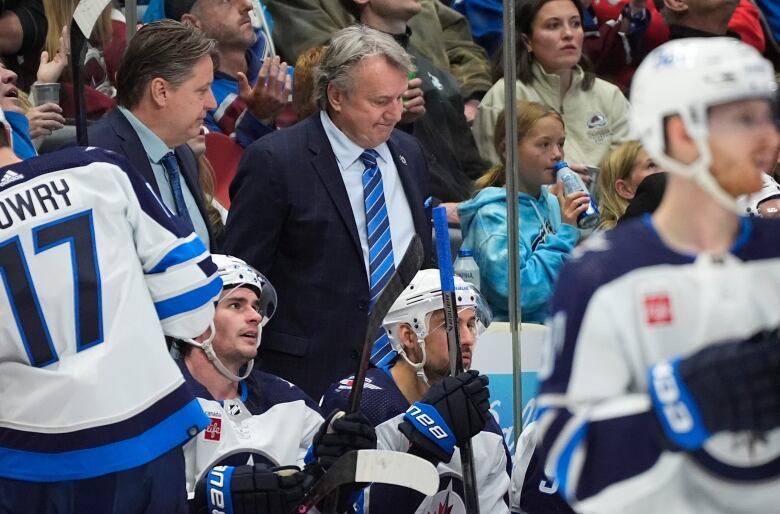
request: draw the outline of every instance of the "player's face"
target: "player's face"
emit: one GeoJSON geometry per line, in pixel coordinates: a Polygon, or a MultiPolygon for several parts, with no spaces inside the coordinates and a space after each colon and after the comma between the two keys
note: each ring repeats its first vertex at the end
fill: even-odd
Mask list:
{"type": "MultiPolygon", "coordinates": [[[[443,309],[433,312],[429,321],[430,330],[425,339],[426,345],[426,359],[425,372],[430,382],[434,383],[449,375],[449,355],[445,319],[443,309]]],[[[458,317],[460,342],[464,369],[470,368],[476,343],[477,327],[476,312],[473,307],[459,309],[458,317]]]]}
{"type": "Polygon", "coordinates": [[[518,155],[519,165],[518,180],[521,190],[534,196],[538,195],[542,185],[556,183],[556,174],[552,166],[563,158],[563,145],[565,141],[565,134],[563,125],[558,119],[552,116],[545,116],[537,121],[528,132],[518,143],[518,155]]]}
{"type": "Polygon", "coordinates": [[[191,77],[177,87],[170,85],[167,90],[167,101],[163,113],[168,129],[165,141],[171,148],[178,146],[199,135],[208,110],[216,108],[216,102],[211,90],[211,84],[213,80],[213,60],[208,56],[204,56],[195,66],[191,77]]]}
{"type": "Polygon", "coordinates": [[[626,179],[618,179],[616,182],[616,191],[618,195],[627,200],[633,199],[640,183],[649,175],[663,171],[647,153],[644,149],[640,149],[635,160],[631,171],[629,175],[626,179]]]}
{"type": "Polygon", "coordinates": [[[201,29],[210,37],[216,40],[222,49],[247,49],[256,42],[257,37],[251,23],[249,15],[252,9],[251,0],[200,0],[203,5],[200,12],[203,16],[199,20],[201,29]]]}
{"type": "Polygon", "coordinates": [[[238,368],[256,356],[258,339],[262,317],[259,311],[259,302],[256,293],[251,289],[244,287],[239,287],[222,293],[215,312],[214,322],[216,333],[213,342],[213,347],[220,358],[227,365],[234,365],[238,368]]]}
{"type": "Polygon", "coordinates": [[[762,186],[762,172],[771,169],[775,161],[777,147],[780,141],[771,106],[767,100],[746,100],[717,106],[711,109],[709,115],[709,142],[712,154],[712,173],[722,188],[732,196],[752,193],[760,190],[762,186]]]}
{"type": "Polygon", "coordinates": [[[351,91],[341,91],[333,84],[329,84],[328,91],[331,117],[334,123],[349,139],[362,148],[373,148],[387,141],[395,125],[400,121],[403,110],[402,94],[407,90],[408,78],[403,72],[392,65],[383,56],[371,56],[356,66],[352,73],[353,87],[351,91]]]}
{"type": "Polygon", "coordinates": [[[584,34],[579,13],[574,4],[569,0],[552,0],[542,6],[533,20],[530,37],[526,41],[527,48],[546,71],[551,73],[570,69],[578,63],[581,57],[584,34]]]}

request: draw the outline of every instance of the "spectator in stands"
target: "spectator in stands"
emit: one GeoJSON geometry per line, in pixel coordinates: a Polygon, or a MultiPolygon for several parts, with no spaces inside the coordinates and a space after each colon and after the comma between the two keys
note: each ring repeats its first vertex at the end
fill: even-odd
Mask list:
{"type": "Polygon", "coordinates": [[[615,227],[619,218],[623,215],[630,202],[636,194],[638,188],[646,176],[663,171],[647,153],[638,141],[633,140],[624,143],[608,154],[601,163],[598,179],[598,204],[601,216],[598,229],[607,230],[615,227]]]}
{"type": "MultiPolygon", "coordinates": [[[[83,64],[84,73],[83,81],[88,119],[95,120],[114,108],[115,84],[116,72],[121,58],[127,46],[125,19],[120,11],[109,4],[103,10],[96,22],[91,35],[87,42],[87,48],[83,64]]],[[[69,38],[67,28],[71,26],[73,15],[79,0],[43,0],[46,15],[49,23],[44,48],[48,56],[56,56],[63,33],[69,38]]],[[[60,90],[60,102],[65,118],[75,118],[74,94],[70,67],[66,67],[61,70],[61,75],[47,77],[45,81],[38,77],[37,82],[59,82],[63,85],[60,90]]]]}
{"type": "Polygon", "coordinates": [[[228,2],[216,2],[209,0],[165,0],[165,10],[168,17],[196,27],[218,43],[219,65],[212,88],[218,106],[209,112],[206,123],[210,130],[231,135],[243,147],[275,129],[275,121],[287,104],[292,88],[292,80],[288,73],[288,66],[276,56],[269,56],[269,44],[261,30],[253,28],[249,14],[253,7],[249,0],[235,0],[228,2]]]}
{"type": "MultiPolygon", "coordinates": [[[[587,208],[589,200],[586,193],[579,192],[564,196],[560,186],[546,187],[557,182],[553,165],[564,157],[565,128],[563,118],[551,107],[534,102],[519,101],[516,109],[518,140],[518,168],[516,175],[519,193],[518,200],[519,215],[522,220],[520,226],[521,294],[522,318],[524,322],[543,323],[547,315],[547,304],[559,271],[571,251],[580,239],[580,231],[577,227],[577,217],[587,208]]],[[[507,193],[505,187],[505,166],[503,162],[489,170],[476,184],[481,188],[474,198],[461,204],[459,210],[464,237],[462,247],[472,249],[480,271],[481,292],[490,304],[497,320],[508,320],[508,252],[507,193]]],[[[497,154],[504,155],[506,144],[504,111],[498,117],[495,129],[497,154]]]]}
{"type": "Polygon", "coordinates": [[[343,0],[344,7],[363,24],[389,34],[410,53],[414,60],[416,77],[409,82],[409,88],[405,95],[405,113],[410,111],[410,105],[414,100],[410,93],[422,90],[424,97],[424,115],[407,120],[405,115],[397,127],[413,135],[422,143],[431,175],[430,191],[436,202],[461,202],[473,194],[473,180],[481,176],[487,166],[480,156],[464,114],[464,101],[455,78],[446,70],[441,69],[410,45],[410,35],[414,33],[407,23],[421,11],[422,5],[414,0],[399,2],[395,0],[343,0]]]}
{"type": "Polygon", "coordinates": [[[117,73],[117,108],[89,128],[89,143],[126,155],[136,169],[147,179],[168,209],[180,218],[181,222],[192,226],[207,247],[216,248],[216,242],[209,224],[202,191],[198,183],[198,168],[194,154],[186,142],[199,133],[207,111],[217,106],[210,88],[213,77],[216,42],[199,31],[179,22],[165,20],[143,26],[131,41],[117,73]]]}
{"type": "Polygon", "coordinates": [[[678,39],[688,37],[709,37],[726,35],[739,38],[763,53],[765,49],[765,40],[759,19],[757,7],[749,0],[729,0],[713,1],[691,0],[653,0],[657,8],[666,21],[670,31],[669,39],[678,39]]]}
{"type": "Polygon", "coordinates": [[[426,208],[428,168],[419,141],[395,128],[403,112],[402,95],[407,88],[412,59],[390,36],[364,26],[354,26],[335,34],[324,54],[316,76],[316,97],[320,112],[288,128],[268,135],[247,148],[231,187],[231,203],[224,246],[225,252],[243,259],[273,281],[281,301],[276,315],[265,329],[259,367],[297,384],[312,397],[320,397],[329,384],[353,371],[365,337],[370,302],[384,286],[395,263],[399,262],[415,232],[422,238],[427,258],[431,255],[430,213],[426,208]]]}
{"type": "MultiPolygon", "coordinates": [[[[627,117],[630,104],[616,86],[595,77],[582,62],[583,28],[583,11],[579,0],[529,0],[521,3],[516,11],[517,36],[517,76],[516,87],[518,100],[536,101],[558,110],[562,115],[567,127],[566,154],[569,162],[593,165],[599,162],[609,150],[627,139],[628,133],[627,117]]],[[[504,108],[504,94],[505,82],[502,77],[491,89],[483,99],[473,127],[476,141],[483,158],[495,164],[500,162],[500,155],[494,148],[494,129],[498,115],[504,108]]]]}
{"type": "Polygon", "coordinates": [[[224,235],[224,227],[227,217],[227,209],[219,202],[215,196],[216,182],[216,171],[206,155],[206,134],[209,130],[204,126],[199,134],[186,142],[192,150],[198,163],[198,182],[203,193],[204,203],[209,223],[219,248],[221,239],[224,235]]]}
{"type": "Polygon", "coordinates": [[[19,87],[26,92],[35,79],[40,53],[44,45],[48,25],[43,5],[42,0],[0,0],[0,55],[4,59],[7,66],[19,75],[19,87]]]}
{"type": "Polygon", "coordinates": [[[314,78],[315,72],[325,51],[326,46],[317,46],[311,48],[300,55],[295,63],[295,78],[293,86],[293,105],[299,120],[306,118],[318,110],[314,94],[315,85],[314,78]]]}
{"type": "MultiPolygon", "coordinates": [[[[437,68],[448,70],[456,77],[463,97],[466,101],[464,113],[469,122],[473,119],[480,100],[491,85],[489,64],[484,50],[472,40],[468,24],[463,16],[436,0],[398,0],[383,2],[396,8],[415,9],[414,5],[420,5],[422,10],[408,21],[412,32],[408,46],[430,60],[437,68]]],[[[333,33],[354,23],[356,18],[344,8],[343,0],[268,0],[266,4],[275,21],[274,39],[281,54],[291,61],[310,47],[326,44],[333,33]]]]}
{"type": "Polygon", "coordinates": [[[38,154],[30,137],[30,123],[24,113],[20,92],[16,85],[17,74],[5,67],[4,63],[0,59],[0,107],[5,113],[4,119],[7,123],[11,133],[11,143],[15,154],[21,159],[27,159],[38,154]]]}

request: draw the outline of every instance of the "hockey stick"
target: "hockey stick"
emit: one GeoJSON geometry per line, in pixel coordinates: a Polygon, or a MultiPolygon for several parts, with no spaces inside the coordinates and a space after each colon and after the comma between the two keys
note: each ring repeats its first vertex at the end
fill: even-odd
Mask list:
{"type": "MultiPolygon", "coordinates": [[[[356,372],[353,380],[352,387],[348,401],[348,412],[353,413],[359,410],[365,379],[369,364],[373,345],[382,322],[396,299],[410,282],[422,265],[423,257],[423,249],[420,237],[415,233],[400,263],[384,288],[377,298],[369,314],[363,348],[356,372]]],[[[308,500],[313,491],[320,489],[319,485],[321,481],[326,481],[335,463],[312,488],[306,495],[298,512],[308,512],[312,505],[319,502],[322,498],[313,503],[308,500]]],[[[326,514],[329,507],[334,507],[337,496],[337,488],[331,489],[333,493],[326,503],[326,514]]]]}
{"type": "Polygon", "coordinates": [[[392,305],[401,293],[412,280],[422,265],[423,257],[423,249],[420,237],[415,233],[401,261],[385,287],[377,298],[369,314],[366,333],[363,348],[358,366],[353,382],[348,403],[349,407],[348,414],[359,410],[366,375],[374,341],[381,325],[392,305]]]}
{"type": "MultiPolygon", "coordinates": [[[[443,303],[450,361],[450,372],[453,377],[463,371],[463,364],[459,336],[459,324],[454,282],[454,274],[451,256],[448,226],[445,207],[435,207],[433,211],[433,218],[436,240],[437,256],[439,268],[443,303]]],[[[459,445],[464,488],[464,500],[466,512],[470,514],[479,514],[479,506],[473,460],[473,453],[470,439],[459,445]]]]}
{"type": "Polygon", "coordinates": [[[384,450],[353,450],[340,457],[308,492],[297,509],[293,510],[291,514],[304,514],[318,503],[344,486],[357,483],[380,483],[400,486],[415,490],[427,496],[435,494],[439,484],[438,470],[426,460],[410,454],[384,450]]]}

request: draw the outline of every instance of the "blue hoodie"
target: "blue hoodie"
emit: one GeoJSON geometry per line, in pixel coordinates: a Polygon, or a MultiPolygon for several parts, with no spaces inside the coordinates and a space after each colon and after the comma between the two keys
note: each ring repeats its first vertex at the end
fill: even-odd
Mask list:
{"type": "MultiPolygon", "coordinates": [[[[560,208],[556,197],[543,188],[539,199],[524,193],[518,193],[520,223],[521,295],[522,322],[543,323],[548,314],[547,307],[548,301],[552,295],[555,282],[562,265],[580,238],[580,229],[561,222],[560,208]]],[[[508,243],[506,189],[497,187],[489,187],[482,190],[472,199],[462,203],[458,208],[463,234],[462,248],[471,248],[480,270],[481,292],[492,308],[496,319],[505,321],[508,317],[508,243]]]]}

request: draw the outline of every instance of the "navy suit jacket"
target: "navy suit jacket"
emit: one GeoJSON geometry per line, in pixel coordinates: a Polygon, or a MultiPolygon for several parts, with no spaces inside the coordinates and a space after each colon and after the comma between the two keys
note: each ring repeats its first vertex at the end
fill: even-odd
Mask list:
{"type": "MultiPolygon", "coordinates": [[[[224,244],[225,252],[242,258],[266,275],[277,290],[279,304],[275,316],[263,330],[258,362],[260,368],[293,382],[314,398],[321,397],[327,386],[355,370],[367,328],[369,286],[356,223],[337,162],[320,120],[319,112],[291,127],[268,135],[247,147],[230,190],[231,202],[224,244]]],[[[388,142],[412,215],[415,230],[422,238],[427,262],[431,262],[431,235],[430,212],[424,205],[428,195],[428,169],[420,143],[408,134],[394,130],[388,142]]]]}
{"type": "MultiPolygon", "coordinates": [[[[150,183],[156,194],[160,196],[159,188],[146,152],[140,139],[131,124],[120,110],[115,108],[88,128],[88,137],[90,145],[110,150],[126,156],[134,168],[150,183]]],[[[212,252],[217,250],[216,242],[205,207],[205,200],[198,179],[198,164],[194,154],[188,145],[184,144],[179,146],[174,149],[184,181],[195,199],[200,213],[207,227],[212,252]]]]}

